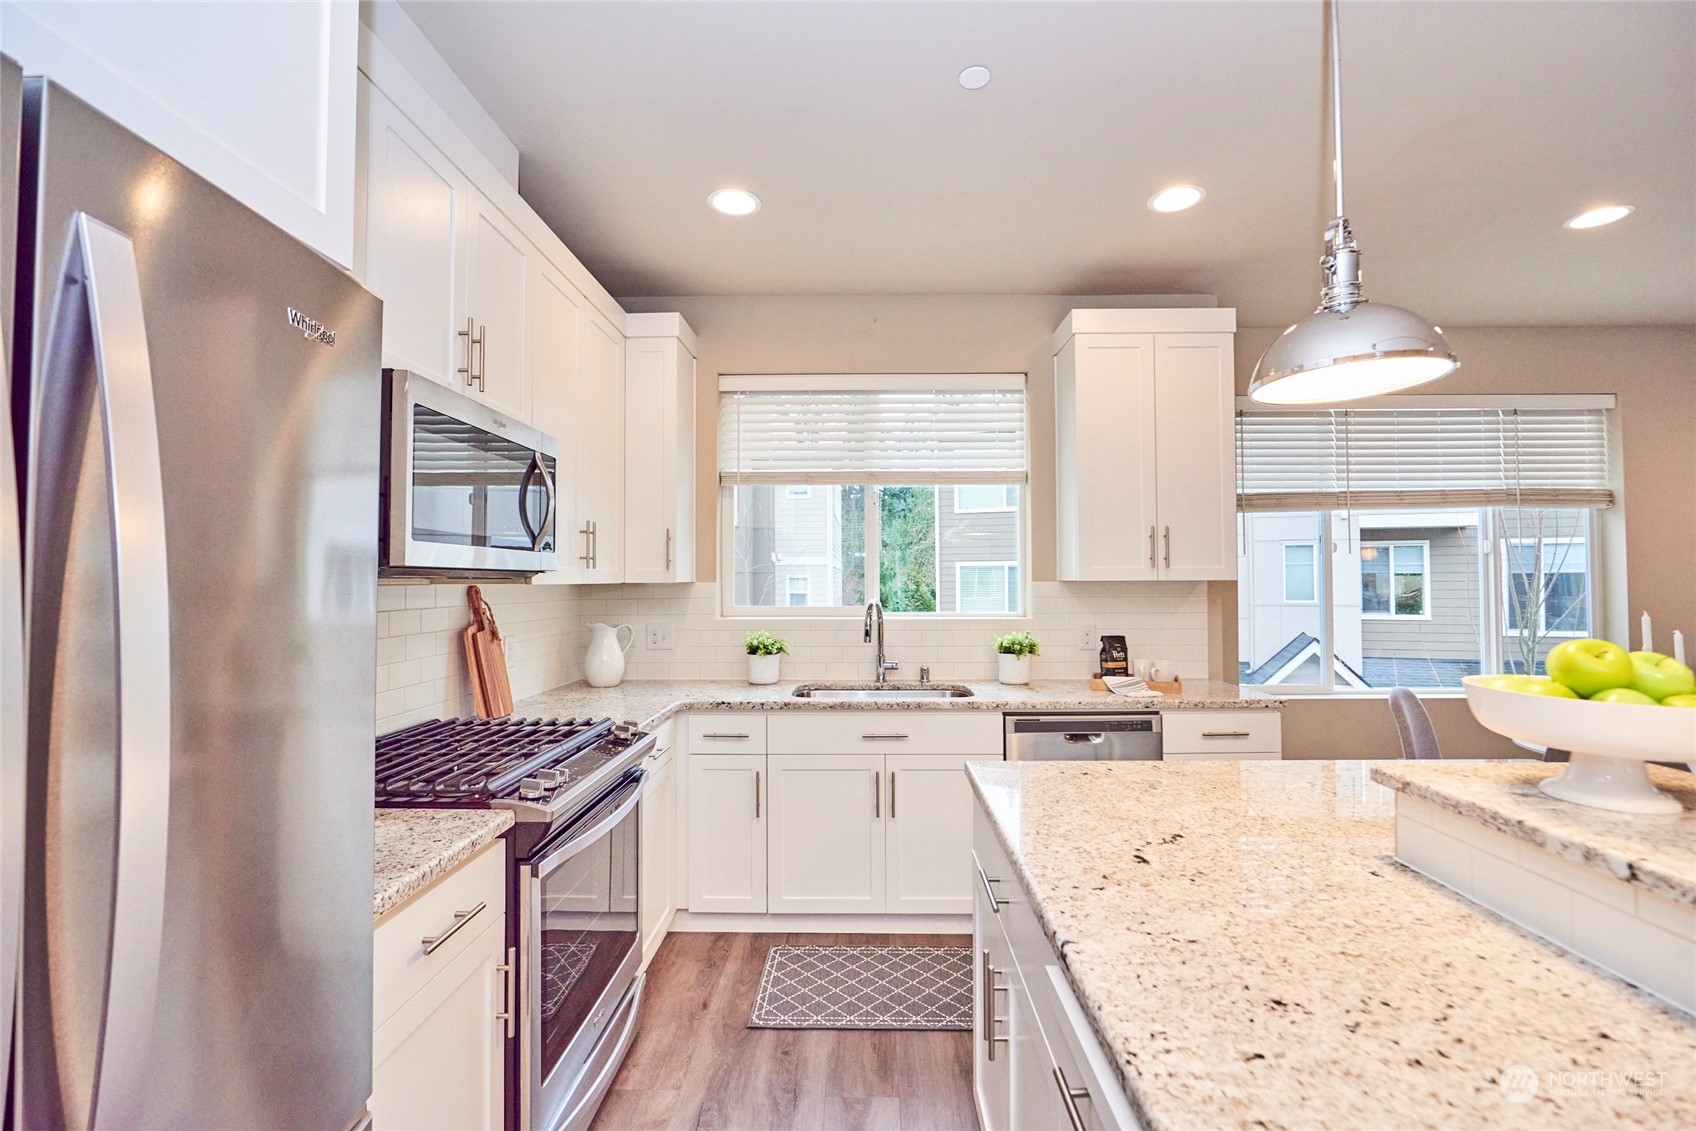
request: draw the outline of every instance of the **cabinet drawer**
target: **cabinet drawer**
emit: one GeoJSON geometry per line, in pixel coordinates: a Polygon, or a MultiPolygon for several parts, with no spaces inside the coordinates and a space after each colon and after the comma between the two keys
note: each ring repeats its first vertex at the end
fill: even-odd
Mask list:
{"type": "Polygon", "coordinates": [[[1281,751],[1281,713],[1273,708],[1221,711],[1170,711],[1162,713],[1163,751],[1166,756],[1190,754],[1208,755],[1227,758],[1247,753],[1276,754],[1281,751]]]}
{"type": "Polygon", "coordinates": [[[742,754],[767,752],[766,716],[760,713],[712,713],[690,715],[688,719],[688,753],[695,754],[732,753],[742,754]]]}
{"type": "Polygon", "coordinates": [[[389,915],[374,930],[374,1020],[379,1026],[478,937],[488,925],[506,914],[506,845],[498,839],[465,864],[389,915]],[[423,951],[423,938],[439,936],[454,926],[456,913],[469,911],[481,904],[481,909],[427,956],[423,951]]]}
{"type": "Polygon", "coordinates": [[[879,752],[1000,755],[1002,750],[1001,715],[991,711],[846,710],[840,711],[774,713],[768,717],[769,744],[771,753],[792,754],[879,752]]]}

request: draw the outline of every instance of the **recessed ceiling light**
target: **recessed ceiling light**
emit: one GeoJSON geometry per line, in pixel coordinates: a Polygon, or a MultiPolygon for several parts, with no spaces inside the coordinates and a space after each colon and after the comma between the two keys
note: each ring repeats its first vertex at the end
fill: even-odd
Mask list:
{"type": "Polygon", "coordinates": [[[1148,200],[1148,208],[1154,211],[1165,213],[1177,212],[1193,207],[1205,198],[1205,192],[1201,187],[1193,185],[1182,185],[1165,189],[1157,193],[1148,200]]]}
{"type": "Polygon", "coordinates": [[[726,215],[737,216],[749,215],[759,210],[762,202],[756,195],[746,190],[737,188],[724,188],[709,194],[708,203],[712,208],[726,215]]]}
{"type": "Polygon", "coordinates": [[[969,90],[979,89],[987,85],[991,77],[991,73],[988,68],[980,65],[966,67],[959,75],[959,82],[962,87],[969,90]]]}
{"type": "Polygon", "coordinates": [[[1636,209],[1630,205],[1609,205],[1588,210],[1566,221],[1562,226],[1568,229],[1587,229],[1606,225],[1622,219],[1631,214],[1636,209]]]}

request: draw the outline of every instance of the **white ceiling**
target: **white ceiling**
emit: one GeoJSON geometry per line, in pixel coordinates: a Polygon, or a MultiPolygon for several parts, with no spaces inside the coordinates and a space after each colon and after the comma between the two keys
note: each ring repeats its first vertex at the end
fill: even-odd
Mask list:
{"type": "MultiPolygon", "coordinates": [[[[521,151],[521,192],[614,295],[1213,292],[1248,325],[1283,325],[1317,298],[1319,237],[1330,208],[1323,184],[1324,73],[1320,3],[785,3],[546,3],[409,0],[404,8],[521,151]],[[751,188],[765,203],[751,219],[722,218],[705,207],[709,191],[728,184],[751,188]],[[1157,216],[1144,203],[1159,187],[1199,182],[1209,197],[1190,213],[1157,216]],[[994,80],[981,91],[963,91],[955,77],[969,63],[990,66],[994,80]]],[[[1440,322],[1472,325],[1696,322],[1696,3],[1351,3],[1341,8],[1349,214],[1362,245],[1367,296],[1421,310],[1440,322]],[[1560,222],[1601,202],[1635,203],[1638,213],[1613,227],[1569,233],[1560,222]]]]}

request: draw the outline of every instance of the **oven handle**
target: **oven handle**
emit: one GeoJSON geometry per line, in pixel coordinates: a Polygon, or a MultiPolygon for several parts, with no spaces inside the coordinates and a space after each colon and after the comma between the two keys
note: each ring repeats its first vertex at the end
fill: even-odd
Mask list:
{"type": "Polygon", "coordinates": [[[571,858],[582,852],[608,832],[633,811],[640,800],[647,771],[635,767],[626,781],[604,800],[623,798],[611,813],[569,836],[532,867],[537,879],[545,878],[571,858]]]}

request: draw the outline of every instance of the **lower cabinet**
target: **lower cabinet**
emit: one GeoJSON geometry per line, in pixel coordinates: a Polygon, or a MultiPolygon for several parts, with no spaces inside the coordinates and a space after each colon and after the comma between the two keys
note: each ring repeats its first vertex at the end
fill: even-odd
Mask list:
{"type": "Polygon", "coordinates": [[[974,947],[978,962],[974,1002],[973,1092],[983,1131],[1044,1128],[1136,1130],[1140,1127],[1108,1060],[1070,988],[1049,943],[981,810],[976,811],[973,828],[974,897],[973,916],[974,947]]]}
{"type": "Polygon", "coordinates": [[[728,912],[758,913],[767,911],[767,857],[766,754],[732,753],[688,756],[687,907],[695,913],[728,912]]]}
{"type": "Polygon", "coordinates": [[[375,929],[373,950],[376,967],[372,1113],[374,1127],[460,1131],[502,1128],[504,1119],[506,1054],[511,1033],[508,1019],[516,984],[503,913],[505,848],[498,840],[456,871],[385,918],[375,929]],[[423,938],[442,940],[425,955],[423,938]]]}
{"type": "Polygon", "coordinates": [[[768,910],[773,913],[881,913],[885,911],[886,849],[883,785],[885,756],[878,754],[773,755],[768,757],[770,815],[768,829],[768,910]]]}
{"type": "Polygon", "coordinates": [[[639,836],[641,875],[639,916],[644,966],[652,959],[664,937],[675,912],[675,872],[677,864],[677,760],[669,722],[661,730],[654,750],[648,757],[648,777],[640,807],[639,836]]]}
{"type": "Polygon", "coordinates": [[[972,911],[973,874],[970,862],[974,797],[963,768],[971,761],[1000,760],[998,756],[947,754],[892,754],[887,756],[888,797],[886,830],[887,882],[885,909],[889,913],[966,915],[972,911]]]}

